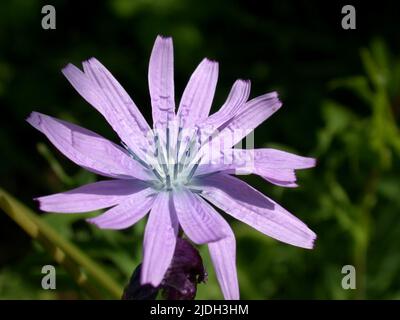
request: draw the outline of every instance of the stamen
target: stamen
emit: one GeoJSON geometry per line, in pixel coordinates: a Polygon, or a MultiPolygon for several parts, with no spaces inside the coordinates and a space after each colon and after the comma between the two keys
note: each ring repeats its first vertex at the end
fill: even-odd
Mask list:
{"type": "Polygon", "coordinates": [[[202,190],[197,189],[189,188],[190,191],[197,194],[201,194],[202,192],[202,190]]]}
{"type": "Polygon", "coordinates": [[[156,169],[152,169],[152,171],[159,180],[163,183],[164,183],[164,179],[163,178],[156,169]]]}
{"type": "Polygon", "coordinates": [[[166,177],[167,189],[167,190],[171,190],[171,181],[169,173],[166,177]]]}
{"type": "Polygon", "coordinates": [[[193,148],[196,142],[196,141],[198,130],[200,128],[196,127],[196,130],[192,136],[190,141],[187,146],[184,153],[179,161],[179,166],[178,171],[181,172],[186,165],[186,160],[187,160],[189,156],[193,154],[193,148]]]}
{"type": "Polygon", "coordinates": [[[139,157],[122,141],[121,142],[121,143],[123,146],[128,152],[131,157],[138,162],[147,169],[151,169],[149,165],[139,157]]]}
{"type": "Polygon", "coordinates": [[[159,152],[159,138],[157,134],[155,134],[154,139],[155,145],[156,147],[154,155],[157,159],[158,158],[159,152]]]}
{"type": "Polygon", "coordinates": [[[156,155],[159,165],[160,163],[162,167],[165,174],[166,176],[168,171],[166,167],[166,161],[164,152],[160,144],[160,142],[158,134],[156,132],[154,139],[156,146],[156,155]]]}
{"type": "Polygon", "coordinates": [[[169,166],[170,152],[170,131],[168,126],[167,125],[166,132],[166,145],[167,161],[167,162],[169,166]]]}
{"type": "Polygon", "coordinates": [[[177,142],[175,158],[174,175],[174,179],[176,179],[177,175],[177,171],[179,161],[178,160],[179,154],[181,143],[182,128],[181,125],[178,129],[178,133],[177,142]]]}
{"type": "Polygon", "coordinates": [[[147,169],[152,171],[153,173],[159,181],[163,183],[164,181],[162,177],[159,173],[152,165],[147,163],[144,161],[139,157],[138,157],[122,140],[121,143],[128,152],[131,157],[138,162],[147,169]]]}
{"type": "Polygon", "coordinates": [[[178,170],[178,163],[175,163],[174,166],[174,171],[173,169],[174,173],[173,171],[174,180],[178,179],[177,178],[178,170]]]}
{"type": "Polygon", "coordinates": [[[159,188],[167,190],[171,190],[178,187],[183,184],[188,184],[194,175],[201,161],[202,157],[197,157],[196,148],[198,147],[199,131],[199,127],[195,128],[191,136],[184,136],[188,140],[184,150],[182,150],[183,144],[182,143],[183,129],[182,125],[178,128],[177,139],[175,146],[171,146],[171,129],[168,123],[165,132],[165,136],[161,136],[156,131],[153,136],[154,148],[153,154],[147,154],[147,158],[141,158],[136,154],[123,142],[120,143],[127,149],[131,157],[153,173],[157,180],[153,180],[152,184],[155,189],[159,188]],[[177,160],[173,163],[171,157],[177,160]]]}
{"type": "Polygon", "coordinates": [[[186,179],[186,182],[189,182],[193,176],[197,169],[202,159],[203,158],[200,158],[197,163],[193,165],[189,173],[189,174],[186,179]]]}

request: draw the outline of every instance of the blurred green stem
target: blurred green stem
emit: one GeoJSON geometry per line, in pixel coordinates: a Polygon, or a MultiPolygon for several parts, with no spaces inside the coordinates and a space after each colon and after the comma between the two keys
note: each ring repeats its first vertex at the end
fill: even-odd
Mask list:
{"type": "Polygon", "coordinates": [[[101,287],[111,297],[115,299],[120,299],[122,292],[122,288],[96,263],[70,242],[62,238],[58,233],[42,220],[33,212],[5,191],[0,188],[0,208],[24,230],[29,235],[34,239],[40,242],[45,249],[49,252],[56,262],[60,263],[72,276],[79,286],[84,288],[91,297],[97,299],[102,298],[101,287]]]}
{"type": "Polygon", "coordinates": [[[357,282],[356,299],[363,299],[367,298],[366,290],[367,280],[367,259],[371,228],[371,220],[372,218],[371,213],[376,203],[376,194],[380,173],[376,168],[370,174],[366,185],[364,195],[361,202],[358,220],[361,232],[355,237],[354,254],[354,261],[357,272],[357,282]]]}
{"type": "Polygon", "coordinates": [[[62,182],[68,186],[72,186],[74,183],[72,178],[66,174],[59,162],[56,159],[52,153],[49,149],[46,144],[42,143],[38,143],[37,145],[37,149],[40,154],[47,160],[51,167],[51,168],[56,175],[60,180],[62,182]]]}

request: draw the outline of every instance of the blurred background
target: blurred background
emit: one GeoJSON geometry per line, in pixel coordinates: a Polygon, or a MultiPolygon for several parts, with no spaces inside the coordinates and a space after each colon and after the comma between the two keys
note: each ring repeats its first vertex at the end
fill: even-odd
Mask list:
{"type": "MultiPolygon", "coordinates": [[[[252,97],[274,90],[278,91],[284,104],[280,111],[254,131],[257,147],[275,147],[318,159],[317,168],[298,172],[299,188],[293,189],[275,187],[256,177],[245,178],[253,185],[292,212],[318,234],[316,249],[309,251],[279,243],[236,221],[230,220],[237,239],[237,262],[242,299],[400,299],[400,134],[399,130],[400,102],[400,30],[395,0],[371,4],[352,2],[356,9],[356,30],[343,30],[341,26],[343,2],[299,1],[269,1],[261,5],[259,1],[123,0],[87,2],[65,1],[14,0],[0,2],[0,188],[0,299],[63,299],[118,298],[118,291],[125,286],[133,270],[140,262],[144,221],[125,231],[104,231],[87,224],[83,219],[86,215],[56,215],[39,213],[32,197],[63,191],[96,180],[96,176],[81,169],[64,157],[37,131],[24,121],[32,110],[77,123],[117,142],[118,138],[100,115],[77,94],[62,75],[60,69],[69,62],[76,64],[93,56],[99,59],[123,85],[150,122],[151,116],[147,83],[147,67],[152,46],[157,34],[172,35],[174,39],[176,96],[180,97],[190,74],[205,55],[220,62],[220,76],[213,108],[214,112],[223,102],[236,78],[247,78],[252,80],[252,97]],[[57,290],[42,290],[42,265],[55,265],[57,273],[57,290]],[[56,30],[42,30],[41,7],[50,3],[56,8],[56,30]],[[356,270],[356,290],[344,290],[341,285],[344,265],[353,265],[356,270]]],[[[222,298],[206,248],[200,248],[209,276],[208,282],[198,286],[198,298],[218,299],[222,298]]]]}

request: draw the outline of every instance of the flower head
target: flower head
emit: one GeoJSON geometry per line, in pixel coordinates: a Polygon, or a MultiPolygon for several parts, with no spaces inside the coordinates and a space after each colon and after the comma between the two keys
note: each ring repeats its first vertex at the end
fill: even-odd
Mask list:
{"type": "Polygon", "coordinates": [[[165,277],[174,255],[179,229],[195,244],[207,244],[222,291],[226,299],[239,299],[239,291],[236,267],[236,248],[234,235],[229,225],[216,210],[214,206],[263,233],[280,241],[304,248],[312,248],[316,235],[306,225],[275,202],[233,175],[238,174],[257,174],[273,184],[286,187],[296,187],[295,170],[313,167],[316,160],[273,149],[239,149],[233,147],[282,106],[275,91],[249,100],[250,82],[246,80],[236,80],[225,103],[216,113],[209,115],[217,82],[218,63],[207,59],[202,61],[191,76],[180,101],[179,108],[175,110],[173,51],[172,39],[159,36],[156,40],[151,54],[148,77],[152,108],[153,128],[149,126],[135,104],[123,88],[100,62],[93,58],[83,62],[83,71],[70,64],[62,70],[65,76],[82,97],[102,114],[121,139],[121,146],[105,139],[93,132],[68,122],[35,112],[30,115],[28,122],[44,134],[60,151],[77,164],[88,170],[111,179],[93,183],[65,192],[38,198],[41,210],[50,212],[71,213],[86,212],[109,207],[103,214],[87,220],[100,228],[119,229],[130,227],[150,212],[145,230],[143,246],[143,262],[140,275],[141,283],[158,287],[165,277]]]}

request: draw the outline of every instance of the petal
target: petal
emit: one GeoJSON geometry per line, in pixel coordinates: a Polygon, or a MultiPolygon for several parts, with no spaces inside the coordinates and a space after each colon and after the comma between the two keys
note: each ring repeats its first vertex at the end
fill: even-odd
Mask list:
{"type": "Polygon", "coordinates": [[[93,58],[83,63],[85,73],[69,63],[62,71],[75,89],[80,93],[82,97],[92,105],[102,114],[122,140],[137,154],[142,155],[151,145],[147,142],[152,140],[151,131],[146,121],[134,103],[126,92],[111,74],[100,62],[93,58]]]}
{"type": "Polygon", "coordinates": [[[63,74],[78,93],[89,103],[98,111],[106,117],[108,105],[104,98],[100,88],[94,83],[90,79],[87,75],[78,68],[71,64],[69,64],[61,70],[63,74]]]}
{"type": "Polygon", "coordinates": [[[275,169],[305,169],[313,167],[316,165],[316,160],[313,158],[299,156],[291,153],[275,149],[266,148],[254,149],[244,149],[234,148],[222,152],[223,159],[224,163],[230,163],[242,166],[261,165],[266,168],[275,169]]]}
{"type": "Polygon", "coordinates": [[[155,200],[154,191],[149,188],[146,188],[126,198],[116,206],[102,214],[94,218],[87,219],[88,222],[93,224],[102,229],[124,229],[130,227],[146,215],[151,208],[155,200]]]}
{"type": "MultiPolygon", "coordinates": [[[[225,142],[226,138],[226,135],[233,137],[227,140],[231,143],[230,147],[236,144],[253,130],[266,120],[280,108],[282,104],[279,100],[276,91],[271,93],[268,93],[248,101],[227,125],[221,132],[225,142]]],[[[228,148],[227,144],[224,148],[228,148]]]]}
{"type": "Polygon", "coordinates": [[[218,77],[218,63],[208,59],[204,59],[198,66],[192,75],[185,89],[179,106],[178,113],[181,119],[181,127],[190,127],[200,122],[208,117],[214,95],[218,77]]]}
{"type": "Polygon", "coordinates": [[[219,214],[207,203],[197,195],[187,190],[179,190],[173,196],[175,208],[180,225],[185,233],[194,243],[199,244],[207,243],[219,240],[225,237],[226,235],[218,218],[219,214]]]}
{"type": "Polygon", "coordinates": [[[248,100],[250,92],[251,84],[249,80],[244,80],[238,79],[234,84],[229,94],[227,99],[221,108],[215,113],[209,116],[203,124],[200,125],[204,128],[208,126],[213,127],[213,129],[217,129],[223,124],[232,118],[236,113],[243,105],[248,100]]]}
{"type": "Polygon", "coordinates": [[[219,283],[225,299],[228,300],[239,300],[239,288],[236,265],[236,243],[234,234],[228,223],[219,215],[219,223],[222,224],[227,237],[215,242],[209,243],[208,247],[210,254],[219,283]]]}
{"type": "Polygon", "coordinates": [[[203,146],[202,154],[206,154],[210,152],[211,144],[213,149],[216,148],[215,144],[217,144],[219,150],[225,150],[230,148],[235,145],[254,130],[258,126],[267,119],[283,105],[279,100],[276,92],[272,92],[255,98],[242,105],[235,115],[218,127],[218,134],[214,134],[207,144],[203,146]]]}
{"type": "Polygon", "coordinates": [[[125,90],[106,67],[99,61],[95,58],[91,58],[88,60],[83,62],[83,66],[85,73],[91,79],[93,83],[97,83],[108,100],[112,109],[111,111],[118,113],[118,117],[126,117],[126,120],[131,122],[135,127],[135,129],[139,129],[142,133],[146,135],[150,128],[147,122],[133,101],[125,90]]]}
{"type": "Polygon", "coordinates": [[[174,252],[179,226],[172,198],[168,192],[160,192],[155,201],[148,220],[145,231],[143,247],[143,261],[141,277],[141,284],[150,284],[156,287],[160,284],[171,262],[174,252]]]}
{"type": "Polygon", "coordinates": [[[295,172],[293,169],[276,169],[266,168],[262,166],[258,165],[255,169],[253,173],[259,175],[269,182],[276,185],[284,187],[297,187],[296,180],[297,180],[295,172]]]}
{"type": "Polygon", "coordinates": [[[95,58],[92,58],[83,62],[83,66],[85,73],[93,82],[98,85],[105,99],[108,103],[107,112],[107,119],[115,130],[123,141],[134,151],[141,156],[149,152],[153,152],[154,148],[153,141],[153,134],[147,122],[133,101],[123,88],[108,70],[95,58]]]}
{"type": "Polygon", "coordinates": [[[272,200],[262,194],[244,182],[234,177],[219,173],[199,178],[197,182],[202,191],[202,196],[219,208],[241,221],[248,224],[257,230],[271,237],[283,242],[297,246],[310,249],[312,248],[316,237],[315,233],[309,229],[306,225],[272,200]]]}
{"type": "Polygon", "coordinates": [[[69,213],[88,212],[113,206],[121,202],[129,196],[146,188],[147,186],[144,182],[134,179],[127,180],[108,180],[92,183],[64,192],[47,196],[40,197],[35,199],[39,202],[40,210],[50,212],[69,213]]]}
{"type": "Polygon", "coordinates": [[[173,49],[173,45],[172,38],[158,36],[155,42],[150,59],[148,77],[152,108],[153,122],[154,127],[158,126],[157,123],[166,124],[174,118],[175,112],[174,89],[174,72],[173,49]]]}
{"type": "Polygon", "coordinates": [[[116,178],[127,178],[129,179],[133,177],[145,180],[149,177],[147,171],[137,162],[132,159],[124,149],[91,131],[73,124],[42,114],[36,112],[32,112],[27,121],[34,127],[45,135],[64,155],[77,164],[88,170],[101,175],[116,178]]]}
{"type": "Polygon", "coordinates": [[[268,181],[279,186],[290,187],[297,187],[296,180],[295,169],[304,169],[313,167],[317,163],[314,158],[303,157],[286,152],[274,149],[242,149],[234,148],[203,156],[202,163],[196,172],[196,175],[202,175],[222,171],[226,173],[242,175],[245,174],[256,174],[261,176],[268,181]]]}
{"type": "Polygon", "coordinates": [[[253,163],[247,165],[234,163],[235,164],[203,164],[199,165],[194,176],[199,177],[215,173],[219,173],[241,175],[255,174],[260,176],[269,182],[279,186],[286,187],[297,187],[296,180],[297,180],[296,175],[294,169],[274,169],[266,167],[265,166],[253,163]]]}

